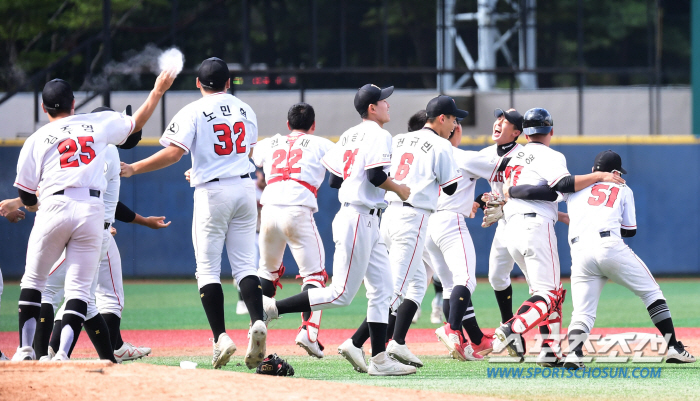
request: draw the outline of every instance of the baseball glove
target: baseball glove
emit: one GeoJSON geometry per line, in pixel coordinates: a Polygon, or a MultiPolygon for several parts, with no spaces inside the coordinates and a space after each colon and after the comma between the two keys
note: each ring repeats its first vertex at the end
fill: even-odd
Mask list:
{"type": "Polygon", "coordinates": [[[482,227],[488,227],[499,220],[499,219],[503,217],[503,211],[502,207],[504,202],[498,201],[489,201],[485,210],[484,211],[484,216],[483,220],[482,227]]]}
{"type": "Polygon", "coordinates": [[[258,366],[255,373],[276,376],[294,376],[294,371],[293,367],[284,360],[280,358],[277,354],[271,354],[266,357],[258,366]]]}

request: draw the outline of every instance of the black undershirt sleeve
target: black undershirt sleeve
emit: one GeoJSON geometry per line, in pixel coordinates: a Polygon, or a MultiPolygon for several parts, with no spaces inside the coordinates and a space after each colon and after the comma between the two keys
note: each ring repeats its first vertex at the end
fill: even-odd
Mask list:
{"type": "Polygon", "coordinates": [[[458,182],[453,183],[443,188],[442,189],[443,192],[450,196],[454,194],[456,191],[458,186],[458,182]]]}
{"type": "Polygon", "coordinates": [[[19,196],[23,204],[27,206],[33,206],[37,204],[38,200],[38,199],[35,194],[32,194],[22,190],[23,189],[18,189],[19,196]]]}
{"type": "Polygon", "coordinates": [[[563,178],[552,187],[555,190],[562,193],[571,193],[575,192],[575,177],[570,175],[563,178]]]}
{"type": "Polygon", "coordinates": [[[497,171],[505,171],[506,168],[511,159],[510,157],[507,157],[502,159],[501,163],[498,168],[497,171]]]}
{"type": "Polygon", "coordinates": [[[121,202],[118,202],[115,213],[115,219],[123,222],[130,223],[134,221],[137,214],[134,212],[121,202]]]}
{"type": "Polygon", "coordinates": [[[368,179],[375,187],[379,187],[381,185],[387,180],[388,176],[383,170],[383,166],[379,166],[367,170],[368,179]]]}
{"type": "Polygon", "coordinates": [[[339,177],[334,174],[331,173],[329,179],[328,183],[331,188],[339,189],[344,181],[343,178],[339,177]]]}
{"type": "Polygon", "coordinates": [[[514,187],[510,187],[508,193],[511,198],[530,200],[555,201],[559,195],[553,189],[545,185],[533,186],[535,185],[519,185],[514,187]]]}
{"type": "Polygon", "coordinates": [[[483,209],[486,207],[486,203],[482,200],[482,194],[479,195],[478,194],[474,201],[475,202],[479,204],[479,208],[483,209]]]}
{"type": "Polygon", "coordinates": [[[627,238],[634,237],[636,234],[637,229],[626,230],[628,229],[621,228],[621,235],[623,238],[627,238]]]}

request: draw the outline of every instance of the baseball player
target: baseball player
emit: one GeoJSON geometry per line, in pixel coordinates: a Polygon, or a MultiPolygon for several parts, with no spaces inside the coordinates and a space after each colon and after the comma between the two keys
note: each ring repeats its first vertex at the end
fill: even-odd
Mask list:
{"type": "Polygon", "coordinates": [[[66,248],[66,281],[65,285],[66,313],[62,321],[61,340],[56,359],[66,359],[68,352],[84,321],[90,296],[90,288],[99,260],[103,227],[104,207],[101,197],[107,186],[103,171],[106,151],[109,144],[122,144],[132,132],[140,131],[151,115],[159,100],[175,79],[166,71],[158,76],[154,88],[146,101],[137,111],[133,118],[116,112],[74,115],[74,97],[70,85],[63,80],[55,79],[46,84],[42,93],[42,108],[49,116],[49,123],[30,136],[24,144],[20,153],[15,184],[24,205],[35,209],[40,201],[35,194],[41,183],[41,204],[28,243],[26,268],[21,283],[19,302],[19,346],[12,360],[36,359],[32,344],[41,306],[41,296],[52,265],[66,248]]]}
{"type": "MultiPolygon", "coordinates": [[[[523,334],[538,325],[544,338],[542,350],[537,358],[537,363],[543,366],[554,366],[560,363],[559,337],[561,321],[561,307],[565,294],[560,281],[560,269],[554,224],[558,219],[557,202],[512,198],[502,209],[507,222],[505,235],[509,252],[524,273],[530,289],[531,298],[524,302],[512,319],[502,324],[495,332],[498,339],[508,347],[510,356],[521,358],[523,353],[520,337],[511,334],[523,334]]],[[[586,175],[573,177],[567,171],[565,156],[548,147],[554,131],[552,117],[546,109],[535,108],[527,111],[523,118],[523,128],[528,144],[511,157],[505,172],[504,194],[522,184],[537,185],[544,184],[561,193],[571,193],[600,181],[623,183],[621,178],[610,173],[596,172],[586,175]]]]}
{"type": "MultiPolygon", "coordinates": [[[[633,237],[637,230],[633,192],[629,186],[613,183],[596,182],[580,191],[566,196],[567,208],[570,221],[568,239],[571,245],[572,267],[571,277],[573,308],[572,318],[568,330],[570,351],[565,360],[564,367],[572,369],[583,367],[583,344],[594,325],[597,307],[601,292],[608,279],[629,289],[642,299],[654,324],[668,342],[666,363],[693,363],[695,359],[676,338],[670,311],[661,290],[645,264],[624,242],[623,238],[633,237]]],[[[608,172],[616,175],[627,174],[617,153],[607,150],[598,154],[594,160],[593,171],[608,172]]]]}
{"type": "Polygon", "coordinates": [[[251,318],[248,348],[244,359],[248,369],[253,369],[265,358],[267,333],[262,303],[262,291],[254,261],[255,251],[256,208],[254,182],[249,176],[254,169],[248,158],[257,141],[258,133],[256,115],[249,105],[227,92],[230,87],[229,68],[223,60],[213,57],[203,61],[198,70],[196,85],[203,97],[179,110],[159,141],[165,148],[148,158],[129,165],[122,163],[122,177],[145,173],[167,167],[179,161],[184,154],[191,153],[192,165],[190,185],[195,187],[192,232],[197,267],[196,274],[201,300],[213,334],[213,366],[216,370],[227,364],[237,347],[225,332],[224,297],[221,282],[221,255],[225,243],[234,278],[245,302],[251,318]]]}
{"type": "MultiPolygon", "coordinates": [[[[327,172],[320,159],[335,145],[328,139],[313,135],[316,128],[314,108],[306,103],[297,103],[289,108],[287,125],[291,132],[287,135],[277,135],[260,141],[253,152],[253,160],[256,165],[263,168],[267,185],[261,197],[262,210],[261,214],[259,246],[261,255],[258,273],[265,296],[273,298],[284,270],[282,263],[285,248],[288,244],[299,268],[299,276],[303,279],[302,291],[324,287],[328,277],[325,270],[325,251],[313,215],[318,210],[317,192],[327,172]]],[[[321,321],[322,310],[302,313],[302,324],[295,342],[312,356],[323,358],[323,346],[318,340],[318,333],[321,321]]]]}
{"type": "Polygon", "coordinates": [[[337,142],[322,159],[323,164],[331,173],[330,186],[339,189],[340,209],[333,221],[333,235],[336,246],[333,265],[334,278],[330,286],[323,288],[314,288],[283,300],[264,298],[265,312],[271,320],[282,314],[310,312],[349,305],[362,284],[363,278],[367,289],[368,305],[367,319],[371,335],[372,353],[369,369],[366,364],[363,350],[352,345],[350,339],[339,347],[339,353],[349,359],[357,371],[379,376],[392,376],[416,373],[415,367],[402,364],[387,355],[385,342],[390,299],[392,295],[391,271],[387,248],[379,232],[379,211],[387,207],[384,198],[386,191],[396,192],[403,202],[410,197],[410,188],[388,177],[385,170],[391,165],[391,134],[382,128],[390,119],[388,98],[393,91],[393,87],[381,89],[375,85],[367,84],[360,88],[355,96],[354,105],[363,120],[360,124],[345,131],[337,142]]]}

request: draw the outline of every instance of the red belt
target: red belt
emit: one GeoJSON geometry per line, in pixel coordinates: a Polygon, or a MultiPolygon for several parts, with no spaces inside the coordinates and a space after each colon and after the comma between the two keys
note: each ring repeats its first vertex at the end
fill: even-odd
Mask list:
{"type": "Polygon", "coordinates": [[[317,188],[307,182],[290,177],[279,176],[274,178],[273,178],[268,181],[268,185],[274,183],[282,181],[286,181],[291,180],[296,182],[300,184],[309,190],[313,193],[316,198],[317,196],[317,188]]]}

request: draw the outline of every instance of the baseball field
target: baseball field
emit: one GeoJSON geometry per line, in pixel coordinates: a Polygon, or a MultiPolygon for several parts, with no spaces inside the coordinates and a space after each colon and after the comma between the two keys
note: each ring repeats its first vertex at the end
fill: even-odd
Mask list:
{"type": "MultiPolygon", "coordinates": [[[[151,355],[138,361],[115,366],[92,361],[96,354],[86,335],[82,334],[73,356],[76,361],[64,365],[38,362],[3,366],[0,376],[0,399],[114,399],[114,394],[106,393],[101,389],[113,389],[126,399],[167,399],[174,396],[201,399],[249,399],[272,396],[276,399],[339,399],[347,400],[400,399],[433,399],[444,396],[433,392],[451,393],[449,399],[520,399],[529,400],[596,399],[700,399],[700,368],[697,364],[673,365],[662,363],[606,363],[595,361],[587,364],[588,373],[582,377],[556,370],[538,370],[534,363],[493,363],[498,354],[481,362],[460,362],[450,359],[443,345],[436,340],[429,318],[432,289],[422,306],[422,316],[409,332],[406,344],[426,363],[414,376],[379,378],[357,373],[336,352],[337,345],[349,337],[364,317],[367,302],[362,289],[350,307],[325,311],[319,339],[326,347],[325,358],[318,361],[293,344],[300,320],[292,315],[271,323],[268,340],[268,353],[278,353],[295,368],[294,378],[276,378],[252,374],[242,362],[249,318],[234,313],[237,294],[233,285],[224,285],[227,309],[227,330],[239,349],[230,362],[220,371],[211,370],[211,336],[194,281],[138,281],[125,284],[125,305],[122,326],[124,340],[154,349],[151,355]],[[179,367],[181,361],[197,362],[197,370],[184,370],[179,367]]],[[[640,300],[623,287],[609,283],[603,291],[593,334],[656,333],[640,300]]],[[[696,279],[666,279],[659,282],[671,309],[678,337],[694,355],[700,348],[700,301],[696,295],[700,282],[696,279]]],[[[17,345],[17,303],[20,288],[16,282],[6,282],[0,313],[0,349],[11,355],[17,345]]],[[[499,324],[499,314],[492,290],[486,281],[481,281],[473,298],[480,327],[488,334],[499,324]]],[[[527,298],[527,285],[514,282],[514,305],[527,298]]],[[[298,282],[287,281],[277,297],[286,297],[299,291],[298,282]]],[[[619,343],[609,350],[596,346],[597,356],[611,355],[612,350],[624,357],[625,351],[619,343]]],[[[571,300],[565,302],[563,328],[568,326],[571,310],[571,300]]],[[[528,340],[528,350],[537,346],[532,335],[528,340]]],[[[643,355],[655,355],[649,343],[643,355]]],[[[631,342],[632,352],[638,342],[631,342]]]]}

